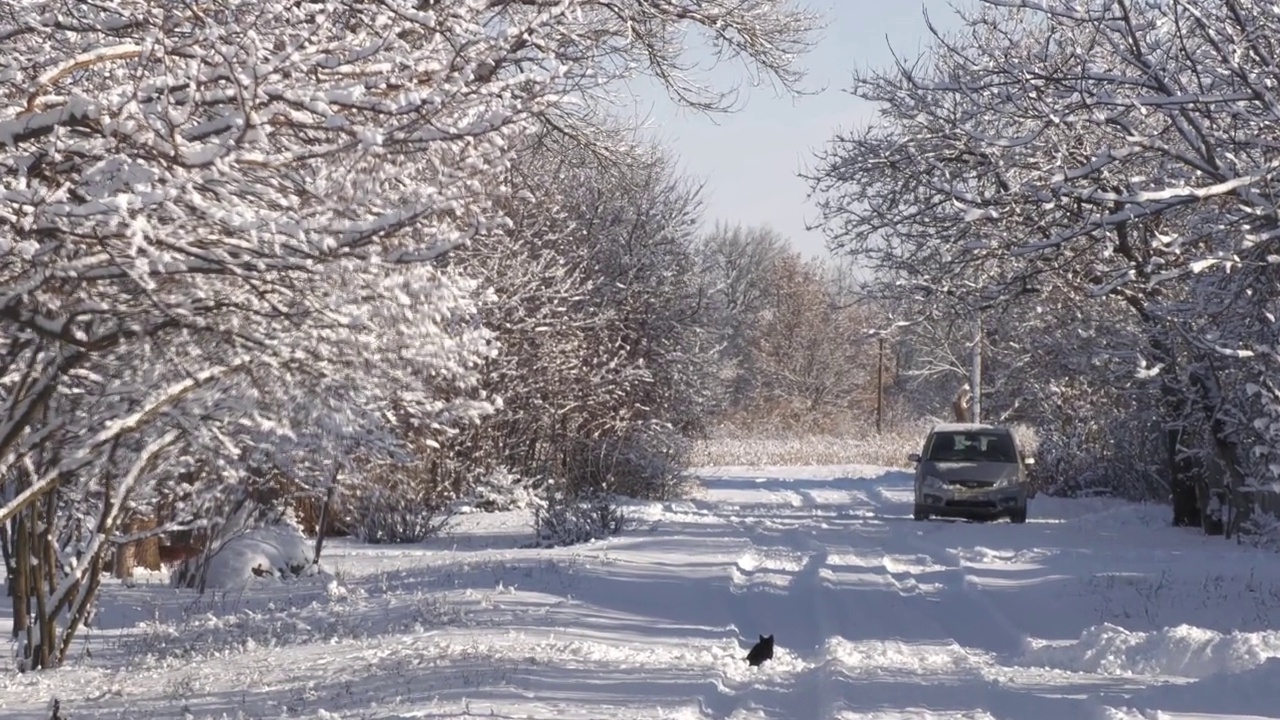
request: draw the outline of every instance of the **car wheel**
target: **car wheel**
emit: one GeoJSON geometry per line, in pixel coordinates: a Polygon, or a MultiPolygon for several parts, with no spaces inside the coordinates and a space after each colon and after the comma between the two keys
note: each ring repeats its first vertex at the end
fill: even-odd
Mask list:
{"type": "Polygon", "coordinates": [[[923,521],[929,519],[929,514],[922,509],[918,506],[914,508],[913,515],[913,519],[916,521],[923,521]]]}
{"type": "Polygon", "coordinates": [[[1027,521],[1027,509],[1024,507],[1013,512],[1010,516],[1011,523],[1022,524],[1027,521]]]}

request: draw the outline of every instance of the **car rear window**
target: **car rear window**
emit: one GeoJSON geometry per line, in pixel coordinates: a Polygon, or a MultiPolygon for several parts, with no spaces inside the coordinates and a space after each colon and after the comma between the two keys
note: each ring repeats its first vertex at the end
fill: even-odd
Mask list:
{"type": "Polygon", "coordinates": [[[950,462],[979,461],[1016,463],[1016,453],[1012,439],[1008,434],[996,432],[970,431],[949,431],[933,433],[926,458],[932,461],[950,462]]]}

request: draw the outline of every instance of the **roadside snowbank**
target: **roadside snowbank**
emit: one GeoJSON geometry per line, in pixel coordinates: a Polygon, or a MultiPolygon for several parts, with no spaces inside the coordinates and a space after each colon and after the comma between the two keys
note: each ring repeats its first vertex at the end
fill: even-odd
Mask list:
{"type": "Polygon", "coordinates": [[[1188,625],[1181,625],[1150,632],[1131,632],[1110,623],[1087,628],[1077,641],[1061,644],[1031,639],[1018,665],[1108,675],[1165,676],[1203,678],[1223,673],[1239,673],[1257,668],[1280,655],[1280,632],[1235,632],[1227,634],[1188,625]]]}

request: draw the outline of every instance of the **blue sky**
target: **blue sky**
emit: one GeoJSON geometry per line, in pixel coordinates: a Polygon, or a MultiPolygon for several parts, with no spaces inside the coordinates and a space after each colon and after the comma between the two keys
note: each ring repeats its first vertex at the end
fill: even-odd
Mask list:
{"type": "MultiPolygon", "coordinates": [[[[653,134],[678,154],[683,172],[706,183],[707,226],[717,219],[751,225],[769,225],[791,239],[794,246],[806,255],[826,255],[823,236],[818,232],[805,230],[805,223],[816,219],[816,210],[807,197],[808,184],[796,174],[814,163],[814,151],[822,147],[838,129],[863,124],[871,115],[871,108],[845,93],[852,69],[887,65],[891,60],[889,42],[897,52],[914,56],[923,46],[926,29],[922,13],[926,8],[938,26],[954,26],[954,14],[946,0],[799,0],[825,15],[828,25],[819,43],[802,62],[809,71],[806,87],[823,91],[796,99],[778,96],[771,86],[742,87],[744,107],[734,114],[712,118],[680,109],[656,93],[640,91],[641,112],[649,114],[653,134]]],[[[711,75],[715,78],[748,78],[740,67],[723,67],[711,75]]]]}

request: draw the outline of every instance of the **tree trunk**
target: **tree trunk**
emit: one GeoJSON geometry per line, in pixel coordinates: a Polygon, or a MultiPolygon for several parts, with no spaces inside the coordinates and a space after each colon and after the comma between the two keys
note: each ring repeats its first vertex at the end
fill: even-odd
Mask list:
{"type": "Polygon", "coordinates": [[[1222,390],[1215,371],[1211,365],[1199,365],[1192,369],[1191,382],[1197,393],[1201,409],[1209,423],[1210,434],[1216,454],[1225,469],[1227,478],[1226,501],[1221,504],[1223,514],[1221,532],[1230,539],[1237,529],[1230,516],[1235,503],[1235,496],[1248,482],[1240,468],[1238,440],[1219,412],[1222,399],[1222,390]]]}
{"type": "Polygon", "coordinates": [[[338,474],[336,462],[335,466],[325,498],[320,510],[314,558],[313,562],[318,565],[320,558],[330,516],[332,505],[335,499],[338,486],[338,474]]]}
{"type": "Polygon", "coordinates": [[[92,559],[93,567],[87,582],[87,587],[77,596],[77,602],[71,607],[71,616],[57,656],[57,665],[62,665],[65,661],[76,633],[80,626],[88,622],[93,608],[103,572],[103,560],[101,555],[97,555],[92,559]]]}
{"type": "Polygon", "coordinates": [[[49,528],[42,523],[38,515],[40,508],[39,504],[33,503],[27,507],[28,521],[30,570],[28,581],[35,597],[36,615],[35,623],[28,629],[31,645],[29,656],[32,669],[47,669],[52,667],[53,653],[55,642],[56,624],[49,601],[48,590],[45,581],[47,556],[43,551],[43,547],[49,540],[49,528]]]}
{"type": "Polygon", "coordinates": [[[14,552],[11,546],[11,538],[7,524],[0,524],[0,555],[3,559],[5,572],[6,584],[6,597],[13,597],[14,589],[16,582],[16,569],[13,558],[14,552]]]}
{"type": "Polygon", "coordinates": [[[1178,381],[1178,368],[1171,343],[1160,333],[1151,319],[1143,313],[1143,318],[1149,328],[1148,344],[1152,349],[1155,361],[1161,364],[1159,375],[1161,401],[1160,405],[1164,423],[1164,442],[1166,466],[1169,478],[1173,517],[1172,525],[1182,527],[1200,527],[1202,519],[1197,491],[1197,473],[1192,460],[1183,453],[1183,427],[1189,411],[1189,400],[1178,381]]]}
{"type": "Polygon", "coordinates": [[[1197,491],[1197,475],[1194,462],[1190,458],[1183,455],[1181,442],[1182,432],[1181,421],[1171,421],[1166,427],[1164,434],[1167,466],[1169,473],[1174,526],[1187,527],[1200,527],[1202,522],[1197,491]]]}
{"type": "MultiPolygon", "coordinates": [[[[13,638],[18,641],[29,631],[31,608],[30,567],[29,537],[24,520],[24,514],[20,514],[15,518],[12,526],[15,562],[12,598],[13,602],[13,638]]],[[[25,663],[30,657],[30,645],[23,645],[19,659],[25,663]]]]}

